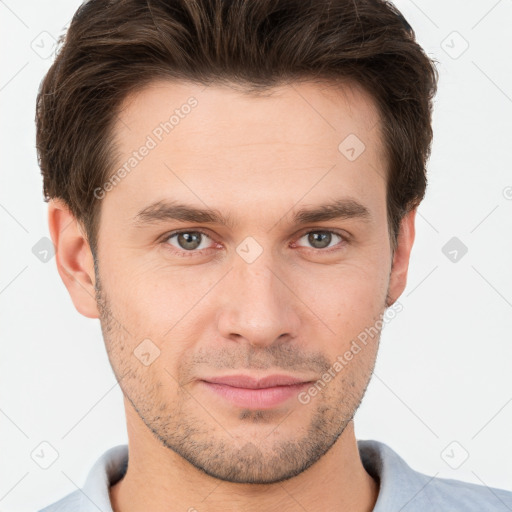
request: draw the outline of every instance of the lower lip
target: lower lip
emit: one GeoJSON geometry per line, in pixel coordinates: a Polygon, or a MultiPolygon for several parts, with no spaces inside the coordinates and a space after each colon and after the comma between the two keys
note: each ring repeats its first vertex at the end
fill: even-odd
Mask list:
{"type": "Polygon", "coordinates": [[[293,385],[279,386],[257,389],[239,388],[231,386],[203,381],[202,382],[212,391],[231,402],[235,405],[241,407],[255,409],[270,409],[296,396],[303,389],[310,385],[310,383],[302,383],[293,385]]]}

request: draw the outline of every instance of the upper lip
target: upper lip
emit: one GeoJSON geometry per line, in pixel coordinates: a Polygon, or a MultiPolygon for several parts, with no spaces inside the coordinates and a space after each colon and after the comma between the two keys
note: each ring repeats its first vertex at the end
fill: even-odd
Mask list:
{"type": "Polygon", "coordinates": [[[226,385],[239,388],[257,389],[266,388],[277,386],[293,385],[305,383],[310,381],[294,377],[281,374],[274,374],[258,378],[253,376],[238,374],[240,375],[231,375],[227,376],[213,377],[202,379],[207,382],[226,385]]]}

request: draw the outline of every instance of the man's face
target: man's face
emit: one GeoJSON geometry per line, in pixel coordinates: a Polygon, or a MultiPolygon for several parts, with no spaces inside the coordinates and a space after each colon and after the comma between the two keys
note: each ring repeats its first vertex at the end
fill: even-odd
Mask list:
{"type": "Polygon", "coordinates": [[[111,363],[130,407],[163,444],[212,476],[233,482],[268,483],[292,477],[308,468],[332,447],[357,410],[370,379],[378,347],[378,336],[369,337],[352,359],[337,366],[360,333],[378,324],[388,299],[392,259],[386,215],[386,169],[376,110],[369,96],[359,90],[307,83],[278,87],[267,97],[245,95],[228,88],[159,81],[126,100],[115,129],[119,152],[116,170],[127,164],[101,202],[97,268],[98,303],[103,332],[111,363]],[[232,399],[223,394],[230,387],[205,384],[204,380],[243,374],[256,378],[280,373],[310,384],[288,389],[286,396],[248,389],[232,399]],[[170,202],[200,209],[212,209],[231,221],[227,224],[185,217],[178,221],[165,213],[165,205],[170,202]],[[347,215],[326,220],[293,219],[297,211],[350,200],[347,215]],[[330,370],[332,379],[311,393],[312,384],[330,370]],[[177,108],[172,125],[166,123],[177,108]]]}

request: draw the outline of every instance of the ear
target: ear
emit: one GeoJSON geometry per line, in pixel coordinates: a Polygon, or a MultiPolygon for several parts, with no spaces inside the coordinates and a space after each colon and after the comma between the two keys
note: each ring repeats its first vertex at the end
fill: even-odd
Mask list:
{"type": "Polygon", "coordinates": [[[415,235],[415,225],[416,207],[403,217],[400,224],[400,228],[397,243],[397,247],[394,254],[390,276],[388,291],[387,306],[391,306],[400,296],[403,292],[406,286],[410,255],[414,241],[415,235]]]}
{"type": "Polygon", "coordinates": [[[48,216],[49,230],[55,249],[55,254],[58,272],[70,295],[76,309],[83,315],[90,318],[99,318],[95,294],[95,285],[94,262],[88,241],[81,225],[73,215],[67,205],[60,199],[51,199],[49,203],[48,216]]]}

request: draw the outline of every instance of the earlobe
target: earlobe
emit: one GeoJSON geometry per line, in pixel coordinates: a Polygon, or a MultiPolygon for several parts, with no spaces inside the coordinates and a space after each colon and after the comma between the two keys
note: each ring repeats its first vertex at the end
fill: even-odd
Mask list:
{"type": "Polygon", "coordinates": [[[82,230],[81,226],[68,207],[61,199],[51,199],[48,205],[48,220],[50,233],[55,249],[55,254],[58,272],[70,295],[76,309],[83,315],[90,318],[99,318],[95,295],[95,285],[94,262],[91,250],[85,235],[82,230]]]}
{"type": "Polygon", "coordinates": [[[407,282],[407,276],[411,252],[415,237],[415,218],[417,209],[413,209],[403,217],[400,225],[400,229],[397,242],[397,247],[394,254],[393,259],[388,291],[388,307],[396,302],[405,289],[407,282]]]}

